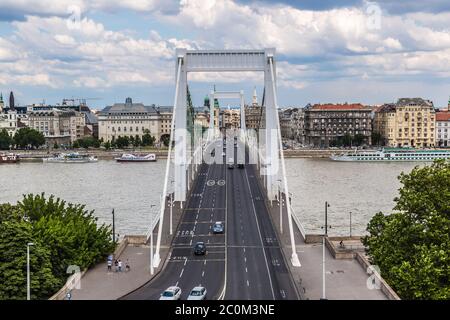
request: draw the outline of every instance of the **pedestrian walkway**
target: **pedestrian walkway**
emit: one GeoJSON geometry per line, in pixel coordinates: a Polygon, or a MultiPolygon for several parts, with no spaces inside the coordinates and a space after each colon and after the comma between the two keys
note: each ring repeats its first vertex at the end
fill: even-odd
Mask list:
{"type": "Polygon", "coordinates": [[[112,266],[112,271],[108,272],[107,267],[107,261],[100,263],[88,271],[82,279],[80,290],[72,290],[72,300],[113,300],[119,298],[149,281],[151,277],[149,270],[149,264],[150,250],[149,246],[135,246],[129,245],[117,259],[121,259],[123,263],[122,272],[116,272],[114,264],[112,266]],[[127,259],[130,266],[130,271],[125,271],[125,266],[127,259]]]}
{"type": "MultiPolygon", "coordinates": [[[[330,300],[386,300],[387,298],[381,290],[377,289],[372,290],[368,289],[366,282],[369,277],[366,272],[356,259],[335,260],[327,248],[325,252],[326,288],[326,298],[330,300]]],[[[295,240],[298,257],[302,267],[293,267],[289,260],[289,265],[298,288],[304,299],[317,300],[322,298],[322,265],[323,249],[321,243],[307,244],[304,240],[294,221],[295,240]]],[[[286,214],[286,208],[283,208],[283,234],[280,235],[279,220],[279,208],[276,201],[273,201],[273,206],[269,211],[283,246],[286,258],[291,256],[291,246],[289,232],[288,220],[286,214]]]]}

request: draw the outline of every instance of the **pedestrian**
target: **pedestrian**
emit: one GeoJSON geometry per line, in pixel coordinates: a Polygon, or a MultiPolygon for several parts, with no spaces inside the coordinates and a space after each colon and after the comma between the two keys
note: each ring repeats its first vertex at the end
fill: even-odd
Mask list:
{"type": "Polygon", "coordinates": [[[112,266],[112,260],[109,260],[108,258],[107,265],[108,272],[111,272],[112,266]]]}
{"type": "Polygon", "coordinates": [[[119,258],[118,262],[118,266],[119,272],[122,272],[122,262],[119,258]]]}
{"type": "Polygon", "coordinates": [[[127,258],[126,265],[125,267],[127,272],[131,270],[130,269],[129,261],[127,258]]]}
{"type": "Polygon", "coordinates": [[[118,272],[118,260],[116,259],[114,263],[115,267],[115,272],[118,272]]]}

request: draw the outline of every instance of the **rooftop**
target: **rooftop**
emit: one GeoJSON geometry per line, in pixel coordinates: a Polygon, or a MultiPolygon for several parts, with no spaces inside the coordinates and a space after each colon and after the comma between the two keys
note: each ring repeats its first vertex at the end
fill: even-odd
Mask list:
{"type": "Polygon", "coordinates": [[[336,111],[344,110],[342,111],[353,110],[371,110],[359,103],[352,104],[348,104],[346,103],[344,104],[316,104],[311,107],[310,106],[310,110],[315,110],[326,111],[328,110],[333,111],[338,110],[336,111]]]}
{"type": "Polygon", "coordinates": [[[436,115],[436,121],[450,121],[450,111],[444,111],[440,112],[437,112],[436,115]]]}

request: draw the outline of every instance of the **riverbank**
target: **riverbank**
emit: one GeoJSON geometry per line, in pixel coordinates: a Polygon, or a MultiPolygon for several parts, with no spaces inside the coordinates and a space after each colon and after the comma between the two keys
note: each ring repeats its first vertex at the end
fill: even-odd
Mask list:
{"type": "MultiPolygon", "coordinates": [[[[96,157],[101,160],[112,160],[117,157],[119,157],[124,153],[139,153],[143,154],[154,153],[158,159],[167,159],[167,149],[116,149],[112,150],[94,149],[82,149],[62,150],[58,149],[56,150],[18,150],[13,152],[20,155],[21,160],[30,161],[38,161],[55,153],[64,152],[77,152],[81,154],[88,154],[96,157]]],[[[287,158],[329,158],[333,153],[338,154],[346,152],[346,150],[315,149],[314,149],[299,149],[295,150],[285,150],[283,155],[287,158]]]]}

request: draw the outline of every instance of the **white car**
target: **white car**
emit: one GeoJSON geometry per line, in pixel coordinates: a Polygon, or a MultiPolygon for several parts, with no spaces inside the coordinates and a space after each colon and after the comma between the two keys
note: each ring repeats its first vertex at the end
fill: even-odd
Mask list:
{"type": "Polygon", "coordinates": [[[181,290],[180,288],[175,286],[172,286],[168,288],[161,294],[159,300],[179,300],[181,296],[181,290]]]}
{"type": "Polygon", "coordinates": [[[197,286],[192,289],[187,299],[188,300],[203,300],[206,298],[206,294],[207,292],[206,288],[201,286],[197,286]]]}

